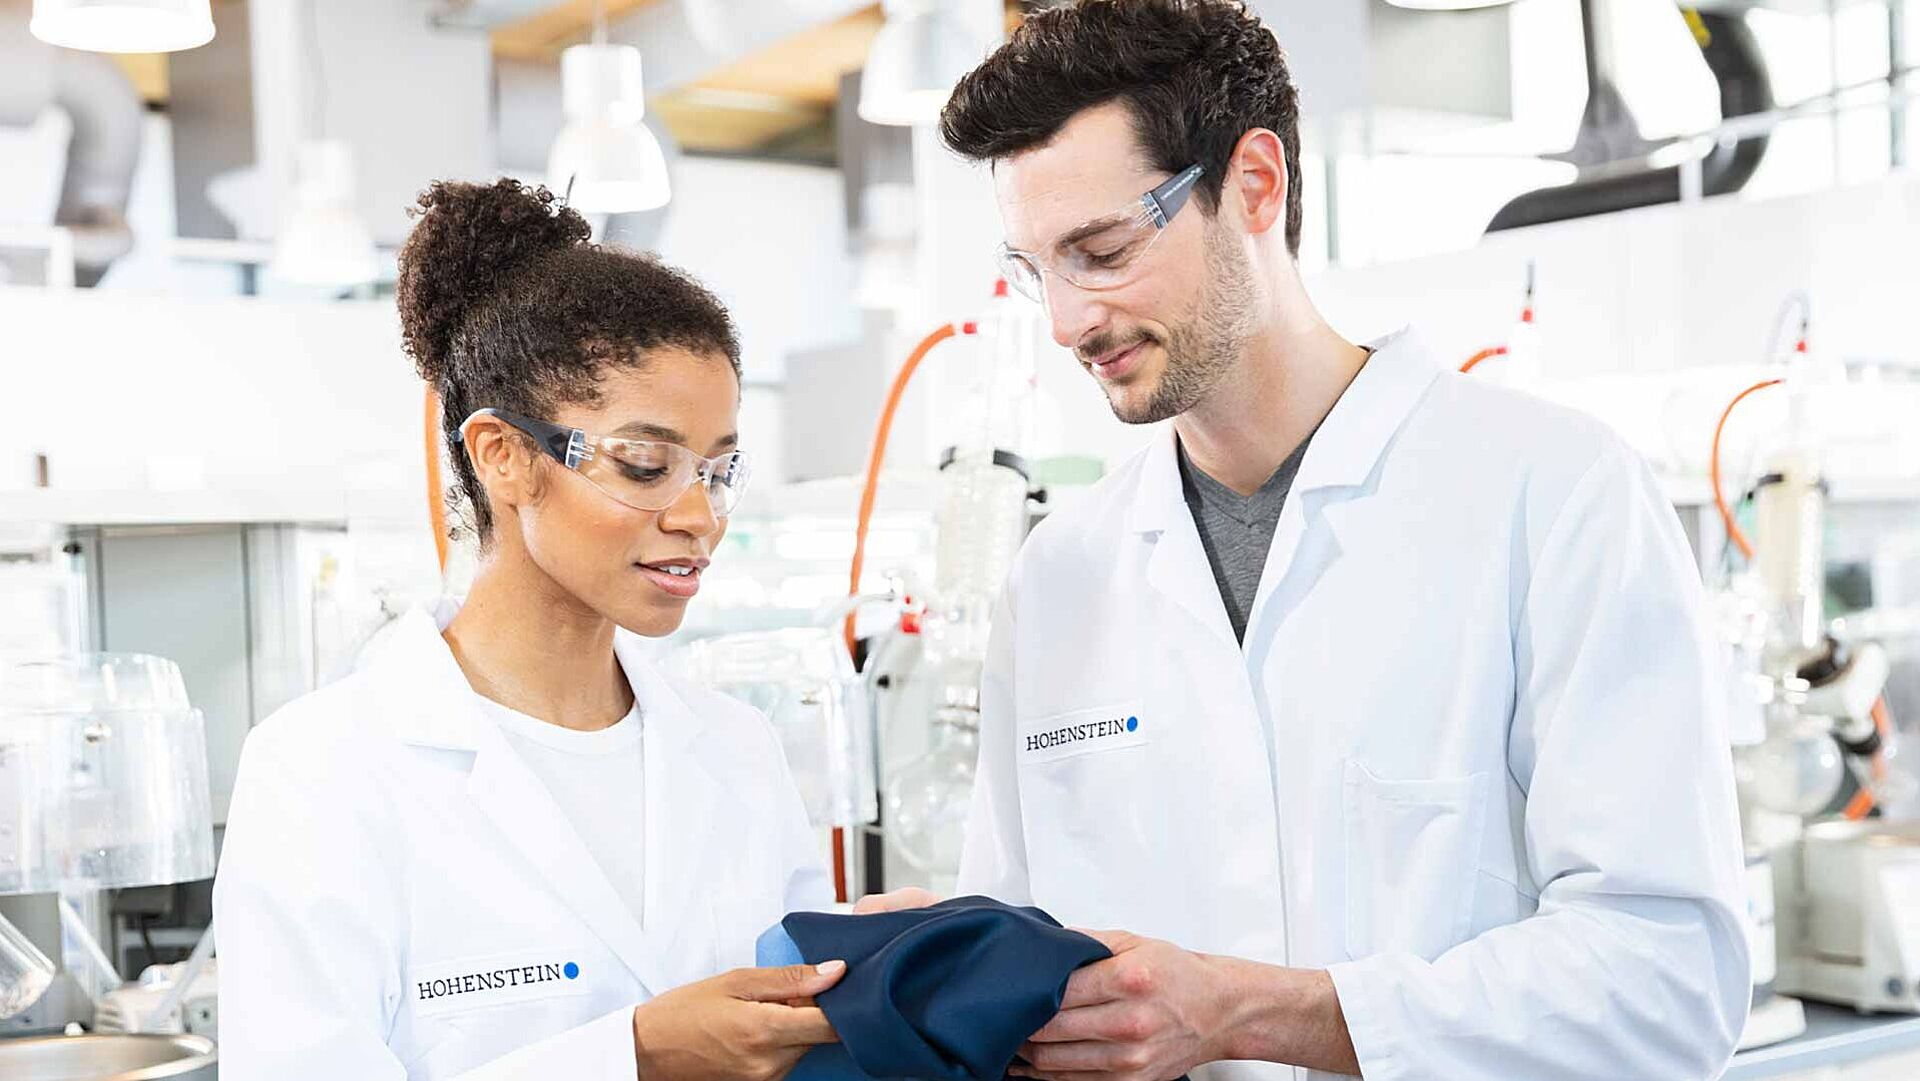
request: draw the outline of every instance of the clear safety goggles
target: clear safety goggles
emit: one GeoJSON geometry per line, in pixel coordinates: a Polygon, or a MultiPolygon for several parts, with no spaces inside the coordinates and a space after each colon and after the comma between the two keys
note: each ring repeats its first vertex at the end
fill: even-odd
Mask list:
{"type": "Polygon", "coordinates": [[[1092,220],[1061,235],[1046,253],[1015,250],[1002,243],[998,256],[1003,277],[1022,295],[1037,303],[1046,304],[1043,274],[1050,273],[1083,290],[1108,290],[1124,286],[1140,276],[1146,254],[1189,199],[1194,185],[1205,170],[1196,163],[1139,197],[1133,204],[1114,214],[1092,220]]]}
{"type": "Polygon", "coordinates": [[[482,408],[472,415],[496,417],[531,437],[541,450],[618,502],[641,511],[662,511],[674,505],[690,487],[701,484],[715,517],[726,518],[738,507],[750,475],[750,463],[744,452],[736,451],[707,459],[676,443],[591,435],[581,430],[492,408],[482,408]]]}

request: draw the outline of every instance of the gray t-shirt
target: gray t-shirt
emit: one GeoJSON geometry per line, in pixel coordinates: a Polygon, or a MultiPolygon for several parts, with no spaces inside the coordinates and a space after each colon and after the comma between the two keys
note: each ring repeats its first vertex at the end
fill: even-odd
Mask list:
{"type": "Polygon", "coordinates": [[[1193,465],[1182,447],[1178,451],[1185,500],[1192,515],[1237,639],[1242,642],[1280,514],[1312,438],[1311,434],[1252,495],[1243,497],[1193,465]]]}

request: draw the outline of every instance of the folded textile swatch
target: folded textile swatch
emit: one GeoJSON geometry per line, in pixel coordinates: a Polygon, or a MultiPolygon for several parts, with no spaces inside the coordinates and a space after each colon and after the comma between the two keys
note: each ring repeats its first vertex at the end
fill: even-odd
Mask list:
{"type": "Polygon", "coordinates": [[[758,940],[757,961],[763,966],[845,960],[849,970],[839,983],[817,999],[842,1042],[812,1049],[789,1076],[789,1081],[1001,1081],[1021,1045],[1057,1014],[1069,975],[1077,968],[1111,956],[1097,940],[1064,928],[1038,908],[1009,906],[983,897],[962,897],[917,910],[861,916],[791,913],[758,940]]]}

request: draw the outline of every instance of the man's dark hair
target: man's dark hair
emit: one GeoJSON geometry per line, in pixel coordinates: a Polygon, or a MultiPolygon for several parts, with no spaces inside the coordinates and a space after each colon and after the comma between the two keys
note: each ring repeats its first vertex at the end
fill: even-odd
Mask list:
{"type": "Polygon", "coordinates": [[[589,244],[589,226],[580,213],[564,206],[546,189],[502,178],[488,185],[440,180],[426,188],[411,211],[417,219],[399,255],[396,297],[406,351],[442,401],[441,421],[460,494],[471,503],[475,527],[483,543],[491,536],[491,510],[471,462],[458,445],[460,426],[473,411],[489,406],[545,419],[563,404],[598,405],[600,379],[613,369],[645,366],[648,351],[669,346],[721,358],[740,374],[740,348],[734,323],[719,299],[690,276],[647,255],[589,244]]]}
{"type": "Polygon", "coordinates": [[[1072,117],[1091,107],[1118,100],[1129,108],[1140,144],[1156,168],[1173,174],[1197,162],[1207,170],[1194,190],[1204,211],[1216,214],[1231,152],[1248,129],[1265,128],[1277,133],[1284,148],[1287,179],[1285,235],[1289,251],[1297,256],[1301,229],[1301,183],[1298,130],[1298,96],[1283,53],[1271,32],[1237,0],[1083,0],[1030,15],[1007,43],[960,81],[941,116],[942,135],[949,148],[972,160],[998,161],[1048,143],[1072,117]]]}

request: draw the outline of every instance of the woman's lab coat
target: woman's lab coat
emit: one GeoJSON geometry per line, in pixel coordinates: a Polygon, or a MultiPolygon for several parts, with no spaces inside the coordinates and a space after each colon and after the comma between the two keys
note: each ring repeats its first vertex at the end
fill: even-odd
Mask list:
{"type": "MultiPolygon", "coordinates": [[[[1314,437],[1280,518],[1242,646],[1236,642],[1183,493],[1171,432],[1037,529],[1022,554],[995,625],[983,692],[982,758],[959,889],[1042,906],[1068,925],[1131,930],[1197,950],[1329,970],[1368,1081],[1700,1079],[1719,1075],[1743,1023],[1750,993],[1738,829],[1720,680],[1703,622],[1699,576],[1675,514],[1643,462],[1595,420],[1438,367],[1411,335],[1386,338],[1314,437]]],[[[1225,1063],[1199,1069],[1195,1081],[1271,1081],[1292,1076],[1285,1066],[1225,1063]]]]}
{"type": "Polygon", "coordinates": [[[636,921],[552,797],[485,714],[429,614],[417,611],[404,618],[366,669],[287,706],[252,732],[246,742],[213,897],[220,969],[220,1055],[224,1081],[381,1081],[404,1078],[634,1079],[631,1010],[668,989],[752,963],[755,937],[791,909],[825,908],[831,899],[816,844],[774,732],[760,714],[730,698],[664,676],[621,633],[615,647],[642,711],[645,800],[643,919],[636,921]]]}

